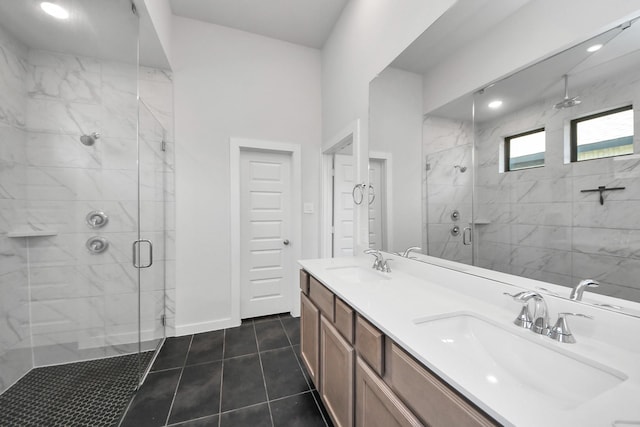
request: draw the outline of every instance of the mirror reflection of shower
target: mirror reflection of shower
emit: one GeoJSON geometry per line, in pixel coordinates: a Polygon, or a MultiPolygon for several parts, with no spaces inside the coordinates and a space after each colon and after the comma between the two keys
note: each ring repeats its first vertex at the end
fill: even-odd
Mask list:
{"type": "Polygon", "coordinates": [[[100,134],[96,132],[94,132],[88,135],[86,134],[80,137],[80,141],[83,145],[87,146],[91,146],[95,144],[96,140],[100,139],[100,134]]]}

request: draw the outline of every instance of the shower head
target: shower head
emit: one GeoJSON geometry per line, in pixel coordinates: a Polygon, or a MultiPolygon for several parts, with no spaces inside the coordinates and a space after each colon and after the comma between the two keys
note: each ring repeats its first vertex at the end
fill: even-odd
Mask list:
{"type": "Polygon", "coordinates": [[[568,92],[568,75],[565,74],[563,77],[564,78],[565,92],[565,96],[563,100],[555,104],[552,108],[559,110],[559,109],[570,108],[575,106],[581,103],[579,96],[577,96],[570,98],[568,92]]]}
{"type": "Polygon", "coordinates": [[[94,132],[89,135],[82,135],[80,138],[81,143],[86,146],[93,146],[96,141],[96,140],[100,138],[100,134],[95,132],[94,132]]]}
{"type": "Polygon", "coordinates": [[[454,169],[455,168],[459,169],[461,173],[462,173],[466,172],[467,168],[466,166],[456,165],[454,165],[454,169]]]}

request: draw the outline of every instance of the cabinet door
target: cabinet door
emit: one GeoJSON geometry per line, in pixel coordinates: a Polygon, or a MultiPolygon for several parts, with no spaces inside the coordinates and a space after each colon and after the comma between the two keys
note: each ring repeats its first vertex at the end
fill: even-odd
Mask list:
{"type": "Polygon", "coordinates": [[[318,387],[319,349],[319,327],[320,317],[319,310],[315,306],[305,295],[301,293],[301,316],[300,321],[301,345],[300,349],[301,353],[301,357],[314,384],[318,387]]]}
{"type": "Polygon", "coordinates": [[[354,384],[353,383],[355,351],[351,346],[338,332],[325,317],[321,315],[320,338],[321,361],[320,376],[320,392],[324,403],[336,427],[353,427],[354,384]]]}
{"type": "Polygon", "coordinates": [[[383,381],[368,366],[363,360],[358,357],[356,371],[356,427],[413,427],[422,426],[418,419],[407,409],[399,399],[383,381]]]}

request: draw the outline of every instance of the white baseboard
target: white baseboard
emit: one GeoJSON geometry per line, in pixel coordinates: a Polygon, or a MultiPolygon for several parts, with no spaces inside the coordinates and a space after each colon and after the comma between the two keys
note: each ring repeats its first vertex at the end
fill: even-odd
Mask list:
{"type": "Polygon", "coordinates": [[[197,323],[185,324],[181,325],[177,324],[175,326],[175,336],[182,336],[211,331],[240,326],[241,322],[239,320],[235,321],[230,318],[197,323]]]}

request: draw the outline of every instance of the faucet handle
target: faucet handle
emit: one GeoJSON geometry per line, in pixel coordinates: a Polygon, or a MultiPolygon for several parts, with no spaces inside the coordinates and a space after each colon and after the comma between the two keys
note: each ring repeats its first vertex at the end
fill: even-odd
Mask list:
{"type": "Polygon", "coordinates": [[[579,313],[564,312],[558,314],[558,319],[555,324],[550,330],[549,337],[559,342],[568,343],[575,343],[576,341],[574,337],[569,328],[566,318],[566,316],[573,316],[586,318],[593,319],[592,316],[579,313]]]}
{"type": "Polygon", "coordinates": [[[526,329],[530,329],[533,323],[531,315],[528,304],[529,300],[528,299],[524,300],[521,295],[525,294],[525,291],[516,294],[512,294],[505,292],[502,294],[512,297],[514,301],[519,302],[522,304],[521,310],[516,319],[514,319],[513,323],[518,326],[526,329]]]}
{"type": "Polygon", "coordinates": [[[395,260],[391,259],[385,259],[380,266],[380,271],[387,273],[391,273],[391,269],[388,263],[395,260]]]}

